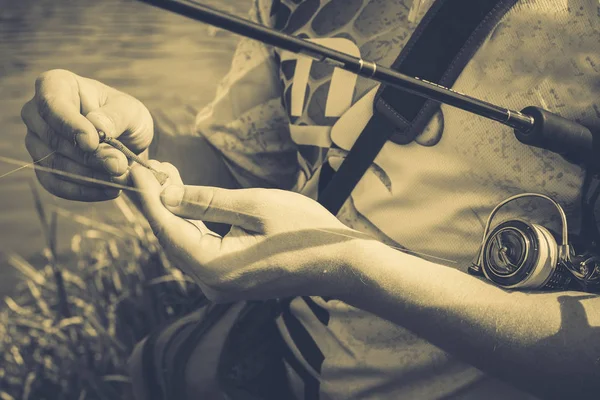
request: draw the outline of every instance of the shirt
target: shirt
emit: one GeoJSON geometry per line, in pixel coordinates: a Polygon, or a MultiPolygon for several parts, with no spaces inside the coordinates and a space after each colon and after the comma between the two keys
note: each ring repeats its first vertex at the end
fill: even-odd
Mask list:
{"type": "MultiPolygon", "coordinates": [[[[500,201],[516,193],[535,192],[550,195],[566,209],[571,231],[577,231],[583,171],[554,153],[520,144],[510,128],[443,104],[416,141],[407,145],[386,144],[337,216],[348,227],[366,232],[395,247],[401,247],[418,256],[465,272],[478,250],[487,216],[500,201]]],[[[376,82],[247,39],[241,39],[229,73],[220,86],[215,99],[196,119],[196,130],[220,151],[241,187],[276,187],[290,189],[316,199],[320,175],[325,164],[336,170],[371,116],[376,82]]],[[[336,300],[317,298],[294,298],[287,315],[277,320],[282,334],[294,355],[317,381],[321,399],[344,399],[531,398],[515,389],[489,377],[405,329],[336,300]],[[299,343],[297,329],[309,335],[312,343],[299,343]],[[300,323],[291,327],[290,319],[300,323]]],[[[600,127],[600,27],[596,0],[521,0],[500,21],[454,83],[453,89],[516,111],[532,104],[595,128],[600,127]]],[[[434,0],[255,0],[249,16],[254,21],[384,65],[390,66],[434,0]]],[[[556,230],[559,216],[543,201],[525,199],[501,214],[500,219],[519,216],[556,230]]],[[[290,369],[300,399],[305,388],[290,369]]]]}

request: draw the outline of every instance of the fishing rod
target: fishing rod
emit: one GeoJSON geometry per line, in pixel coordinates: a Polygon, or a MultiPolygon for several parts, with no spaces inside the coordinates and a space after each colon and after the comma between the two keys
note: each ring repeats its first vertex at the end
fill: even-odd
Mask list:
{"type": "Polygon", "coordinates": [[[515,136],[522,143],[549,150],[563,156],[571,162],[585,165],[596,171],[600,171],[600,142],[588,128],[538,107],[531,106],[519,111],[503,108],[417,77],[412,77],[369,61],[281,32],[212,8],[192,0],[139,0],[145,3],[264,43],[268,45],[306,56],[389,86],[496,121],[514,129],[515,136]]]}

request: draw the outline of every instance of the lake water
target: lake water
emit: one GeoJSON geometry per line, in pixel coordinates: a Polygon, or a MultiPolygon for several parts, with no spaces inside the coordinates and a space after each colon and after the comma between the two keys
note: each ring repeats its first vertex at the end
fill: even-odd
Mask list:
{"type": "MultiPolygon", "coordinates": [[[[70,70],[80,75],[96,79],[131,94],[141,100],[153,111],[160,111],[162,115],[184,129],[191,124],[194,112],[212,99],[218,82],[227,71],[238,37],[202,24],[132,0],[0,0],[0,156],[31,162],[23,143],[25,128],[20,117],[21,106],[32,97],[35,79],[42,71],[57,68],[70,70]]],[[[9,253],[13,252],[29,258],[40,252],[44,243],[29,184],[34,178],[33,171],[26,169],[0,179],[0,284],[0,298],[12,288],[19,275],[10,267],[4,266],[3,258],[9,253]]],[[[42,191],[45,204],[52,204],[88,217],[110,222],[119,216],[112,203],[76,203],[55,198],[42,191]]],[[[71,236],[84,228],[68,218],[59,218],[58,249],[68,249],[71,236]]],[[[244,16],[252,0],[213,0],[204,3],[244,16]]],[[[13,170],[15,166],[0,162],[0,176],[13,170]]]]}

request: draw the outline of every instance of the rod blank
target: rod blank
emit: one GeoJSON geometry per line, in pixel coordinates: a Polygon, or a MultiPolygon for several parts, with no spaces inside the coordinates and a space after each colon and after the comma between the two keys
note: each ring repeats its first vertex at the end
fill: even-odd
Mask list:
{"type": "Polygon", "coordinates": [[[449,105],[498,122],[514,129],[517,139],[525,144],[547,149],[567,157],[570,161],[594,166],[595,169],[600,170],[596,147],[600,147],[600,142],[588,128],[549,112],[535,107],[528,107],[520,111],[510,110],[463,94],[437,84],[403,74],[386,67],[283,33],[212,8],[192,0],[139,0],[145,3],[264,43],[279,48],[295,53],[305,55],[322,62],[327,62],[350,72],[440,103],[449,105]]]}

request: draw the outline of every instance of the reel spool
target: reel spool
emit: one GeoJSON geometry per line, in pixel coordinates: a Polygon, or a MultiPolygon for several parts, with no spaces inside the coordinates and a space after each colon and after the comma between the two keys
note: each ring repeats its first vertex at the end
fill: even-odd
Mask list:
{"type": "Polygon", "coordinates": [[[498,285],[511,289],[563,288],[570,283],[571,277],[566,269],[558,263],[558,246],[554,237],[546,228],[520,220],[511,220],[498,225],[487,237],[483,244],[482,265],[482,271],[486,277],[498,285]]]}
{"type": "Polygon", "coordinates": [[[566,215],[558,203],[549,197],[541,194],[525,193],[508,198],[494,208],[487,221],[482,242],[477,260],[473,265],[474,269],[496,284],[508,289],[552,289],[565,288],[571,283],[573,276],[566,265],[570,263],[571,248],[568,241],[568,235],[566,215]],[[542,198],[551,202],[560,213],[562,224],[562,241],[559,245],[553,234],[543,226],[526,222],[518,219],[506,221],[498,225],[490,233],[490,226],[493,218],[501,207],[512,201],[526,197],[535,197],[542,198]]]}
{"type": "Polygon", "coordinates": [[[582,253],[576,253],[569,240],[566,216],[561,206],[551,198],[542,194],[526,193],[508,198],[493,209],[487,221],[479,253],[476,260],[469,268],[469,274],[482,275],[499,286],[509,289],[527,289],[531,290],[580,288],[587,292],[600,293],[600,257],[597,253],[597,247],[588,248],[582,253]],[[501,207],[510,202],[525,197],[535,197],[544,199],[552,203],[560,214],[562,228],[560,243],[556,239],[554,234],[545,227],[518,219],[505,221],[490,231],[491,221],[501,207]]]}

